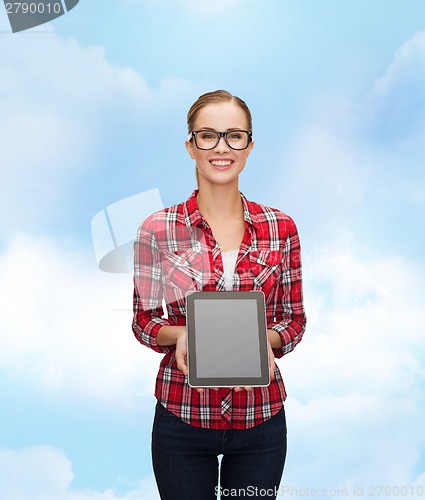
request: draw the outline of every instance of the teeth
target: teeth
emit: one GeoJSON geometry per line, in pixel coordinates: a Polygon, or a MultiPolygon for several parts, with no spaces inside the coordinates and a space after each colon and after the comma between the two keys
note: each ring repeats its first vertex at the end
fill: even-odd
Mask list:
{"type": "Polygon", "coordinates": [[[231,161],[212,161],[211,163],[216,166],[229,166],[231,163],[231,161]]]}

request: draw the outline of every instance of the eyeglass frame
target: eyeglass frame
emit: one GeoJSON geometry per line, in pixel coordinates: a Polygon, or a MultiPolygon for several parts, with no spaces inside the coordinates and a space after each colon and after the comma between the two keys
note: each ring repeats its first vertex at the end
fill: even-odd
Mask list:
{"type": "Polygon", "coordinates": [[[188,139],[189,143],[193,137],[194,142],[197,149],[206,151],[214,149],[219,143],[222,137],[223,137],[227,145],[233,150],[238,151],[242,151],[248,148],[252,140],[252,131],[237,129],[229,130],[224,132],[220,132],[213,129],[200,129],[202,130],[192,131],[189,134],[188,139]],[[210,148],[200,148],[197,143],[196,136],[199,132],[209,132],[207,131],[217,133],[218,137],[216,144],[210,148]],[[245,147],[240,149],[234,148],[229,144],[228,140],[227,135],[233,132],[243,132],[247,133],[248,137],[248,142],[245,147]]]}

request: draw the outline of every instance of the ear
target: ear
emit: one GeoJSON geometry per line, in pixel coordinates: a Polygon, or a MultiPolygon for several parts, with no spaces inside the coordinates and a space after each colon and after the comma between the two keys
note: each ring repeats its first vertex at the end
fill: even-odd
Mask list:
{"type": "Polygon", "coordinates": [[[191,141],[186,140],[185,143],[186,148],[189,154],[192,159],[195,159],[194,150],[195,152],[195,147],[191,141]]]}

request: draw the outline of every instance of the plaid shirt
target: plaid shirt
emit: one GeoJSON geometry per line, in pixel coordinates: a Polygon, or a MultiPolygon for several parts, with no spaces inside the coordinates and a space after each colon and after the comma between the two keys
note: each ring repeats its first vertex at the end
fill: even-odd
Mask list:
{"type": "MultiPolygon", "coordinates": [[[[133,332],[141,343],[165,355],[161,361],[155,387],[155,396],[166,408],[187,423],[197,427],[217,429],[246,429],[264,422],[280,410],[287,395],[278,366],[275,371],[275,378],[268,387],[255,388],[251,391],[236,392],[230,388],[206,389],[200,393],[188,385],[187,379],[177,367],[175,360],[175,346],[158,346],[156,338],[158,331],[164,325],[186,325],[185,294],[189,291],[225,291],[225,283],[221,252],[209,226],[198,209],[195,190],[187,201],[159,211],[148,217],[139,228],[135,242],[133,332]],[[164,318],[163,299],[167,307],[168,318],[164,318]]],[[[239,251],[233,279],[233,291],[262,290],[265,295],[267,328],[275,330],[282,338],[282,347],[274,350],[275,357],[279,358],[293,350],[302,337],[306,322],[302,298],[300,247],[296,226],[292,219],[280,211],[249,201],[241,194],[244,210],[245,232],[239,251]]]]}

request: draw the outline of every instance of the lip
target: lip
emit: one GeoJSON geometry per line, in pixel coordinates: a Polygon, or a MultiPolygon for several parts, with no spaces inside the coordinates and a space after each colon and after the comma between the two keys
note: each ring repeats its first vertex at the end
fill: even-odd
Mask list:
{"type": "Polygon", "coordinates": [[[221,170],[221,171],[230,169],[234,163],[234,160],[233,160],[229,158],[214,158],[210,160],[209,161],[209,162],[214,169],[221,170]]]}

